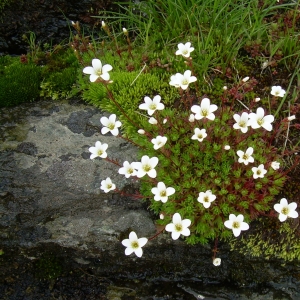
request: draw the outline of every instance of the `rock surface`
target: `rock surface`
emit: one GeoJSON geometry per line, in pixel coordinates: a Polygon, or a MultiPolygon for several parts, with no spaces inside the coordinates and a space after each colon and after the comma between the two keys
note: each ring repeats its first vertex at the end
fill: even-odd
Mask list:
{"type": "Polygon", "coordinates": [[[210,247],[188,246],[181,241],[173,241],[168,233],[162,234],[145,246],[143,258],[125,256],[121,242],[132,229],[140,236],[151,237],[156,233],[153,217],[147,209],[147,204],[115,193],[104,194],[100,189],[100,181],[110,176],[119,188],[131,192],[137,187],[136,182],[117,173],[118,167],[98,158],[91,161],[88,149],[98,140],[109,144],[108,156],[121,162],[137,160],[136,149],[127,142],[110,135],[103,136],[99,131],[102,112],[77,100],[56,102],[44,101],[1,110],[0,155],[0,248],[5,252],[0,257],[0,299],[25,299],[27,294],[33,299],[300,299],[299,263],[293,263],[282,266],[280,262],[247,258],[229,251],[227,246],[220,244],[218,256],[222,258],[221,267],[214,267],[211,260],[212,254],[210,247]]]}

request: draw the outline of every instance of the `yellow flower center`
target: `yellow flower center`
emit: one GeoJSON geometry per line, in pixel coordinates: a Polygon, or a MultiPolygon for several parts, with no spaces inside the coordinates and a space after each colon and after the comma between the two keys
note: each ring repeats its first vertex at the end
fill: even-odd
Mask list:
{"type": "Polygon", "coordinates": [[[102,69],[100,69],[96,71],[96,73],[98,76],[102,75],[102,69]]]}
{"type": "Polygon", "coordinates": [[[285,215],[288,215],[289,211],[288,207],[284,207],[283,209],[282,207],[281,213],[285,215]]]}
{"type": "Polygon", "coordinates": [[[165,190],[163,191],[161,191],[160,194],[161,197],[166,197],[167,195],[165,190]]]}
{"type": "Polygon", "coordinates": [[[202,114],[203,116],[207,116],[208,114],[208,113],[207,109],[202,109],[202,114]]]}
{"type": "Polygon", "coordinates": [[[209,197],[207,196],[205,196],[203,200],[205,202],[209,202],[209,197]]]}
{"type": "Polygon", "coordinates": [[[155,110],[157,108],[156,104],[153,103],[149,105],[149,107],[151,110],[155,110]]]}
{"type": "Polygon", "coordinates": [[[257,123],[261,126],[264,122],[263,121],[263,119],[260,119],[258,121],[257,119],[257,123]]]}
{"type": "Polygon", "coordinates": [[[150,165],[144,165],[143,168],[144,171],[147,172],[148,172],[152,169],[150,165]]]}
{"type": "Polygon", "coordinates": [[[177,232],[181,232],[182,230],[182,225],[181,224],[177,224],[175,225],[175,229],[177,232]]]}
{"type": "Polygon", "coordinates": [[[198,138],[201,139],[203,138],[202,134],[198,134],[198,138]]]}
{"type": "Polygon", "coordinates": [[[233,221],[232,227],[236,229],[240,227],[240,223],[235,221],[234,223],[233,221]]]}
{"type": "Polygon", "coordinates": [[[187,55],[188,53],[188,49],[187,51],[186,49],[182,51],[182,54],[187,55]]]}
{"type": "Polygon", "coordinates": [[[242,158],[245,160],[248,160],[249,156],[250,155],[244,154],[242,158]]]}
{"type": "Polygon", "coordinates": [[[132,174],[134,170],[131,168],[129,168],[127,172],[128,174],[132,174]]]}
{"type": "Polygon", "coordinates": [[[240,127],[246,127],[246,123],[243,121],[242,120],[239,124],[240,127]]]}
{"type": "Polygon", "coordinates": [[[109,123],[107,127],[111,130],[113,130],[115,128],[115,124],[113,123],[109,123]]]}
{"type": "Polygon", "coordinates": [[[259,171],[258,169],[256,173],[258,174],[256,175],[258,175],[262,174],[261,173],[260,169],[259,171]]]}
{"type": "Polygon", "coordinates": [[[134,249],[140,248],[139,247],[139,245],[137,241],[135,241],[131,243],[131,247],[134,249]]]}
{"type": "Polygon", "coordinates": [[[108,189],[112,188],[112,184],[107,184],[107,189],[108,189]]]}
{"type": "Polygon", "coordinates": [[[189,83],[190,82],[186,79],[183,79],[182,81],[182,85],[188,85],[189,83]]]}
{"type": "Polygon", "coordinates": [[[100,149],[100,151],[99,149],[97,153],[99,157],[100,156],[103,154],[103,150],[100,149]]]}

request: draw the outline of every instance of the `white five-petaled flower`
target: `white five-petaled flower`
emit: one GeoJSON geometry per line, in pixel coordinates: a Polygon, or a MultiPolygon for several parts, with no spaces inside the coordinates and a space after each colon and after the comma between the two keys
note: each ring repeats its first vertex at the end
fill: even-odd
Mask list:
{"type": "Polygon", "coordinates": [[[211,202],[213,202],[216,198],[217,197],[213,194],[212,194],[211,190],[207,190],[204,194],[204,192],[200,192],[199,195],[198,199],[197,197],[198,202],[202,203],[205,208],[209,208],[211,204],[211,202]]]}
{"type": "Polygon", "coordinates": [[[108,64],[107,64],[103,66],[102,65],[101,61],[98,59],[93,59],[92,62],[92,67],[90,66],[86,67],[83,69],[83,73],[88,74],[90,74],[90,81],[93,82],[94,82],[100,77],[104,80],[109,82],[110,76],[108,72],[112,70],[112,66],[108,64]]]}
{"type": "Polygon", "coordinates": [[[266,168],[265,170],[264,168],[264,164],[260,164],[258,167],[254,167],[252,168],[253,176],[254,179],[261,178],[265,177],[264,176],[267,172],[266,168]]]}
{"type": "Polygon", "coordinates": [[[147,112],[150,116],[157,110],[162,110],[164,109],[164,105],[165,104],[161,103],[160,104],[161,98],[159,95],[155,95],[157,96],[154,96],[153,100],[147,96],[145,97],[144,98],[144,102],[146,102],[139,105],[139,109],[146,110],[147,110],[147,112]]]}
{"type": "Polygon", "coordinates": [[[244,133],[246,133],[248,131],[249,121],[249,114],[246,112],[244,112],[240,115],[236,114],[235,113],[233,117],[236,122],[233,126],[234,129],[239,129],[244,133]]]}
{"type": "Polygon", "coordinates": [[[258,108],[256,113],[250,113],[249,116],[249,125],[254,129],[261,127],[265,128],[267,131],[271,131],[272,129],[272,124],[271,124],[274,120],[274,116],[272,115],[264,115],[264,109],[260,107],[258,108]]]}
{"type": "Polygon", "coordinates": [[[216,266],[220,266],[221,264],[221,258],[215,258],[213,261],[213,265],[216,266]]]}
{"type": "Polygon", "coordinates": [[[104,127],[101,129],[101,133],[104,134],[105,134],[110,131],[112,135],[117,136],[119,133],[118,127],[119,127],[123,124],[119,121],[116,121],[116,116],[117,115],[113,114],[108,117],[110,118],[105,117],[101,117],[100,121],[104,127]]]}
{"type": "Polygon", "coordinates": [[[182,216],[178,213],[173,214],[172,223],[167,224],[165,228],[165,230],[172,233],[172,238],[173,240],[177,240],[180,236],[181,234],[185,236],[189,236],[190,235],[190,231],[188,227],[191,225],[191,220],[187,219],[182,220],[181,217],[182,216]]]}
{"type": "Polygon", "coordinates": [[[276,161],[274,161],[271,163],[271,167],[275,170],[276,170],[280,168],[280,163],[276,161]]]}
{"type": "Polygon", "coordinates": [[[288,217],[293,218],[297,218],[298,216],[298,212],[296,211],[297,205],[297,203],[293,202],[289,204],[288,203],[286,198],[282,198],[279,204],[275,204],[274,207],[274,208],[279,214],[279,219],[281,222],[285,221],[288,217]]]}
{"type": "Polygon", "coordinates": [[[95,144],[95,147],[90,147],[89,150],[92,154],[90,155],[90,159],[93,159],[97,157],[106,158],[107,156],[106,149],[107,151],[108,145],[109,144],[103,143],[103,144],[99,141],[98,140],[95,144]]]}
{"type": "Polygon", "coordinates": [[[141,162],[134,162],[131,164],[137,171],[137,172],[136,176],[140,178],[147,174],[148,174],[149,177],[154,178],[156,177],[157,173],[155,169],[154,169],[158,163],[158,158],[156,157],[149,158],[147,155],[145,155],[141,158],[141,162]]]}
{"type": "Polygon", "coordinates": [[[190,53],[195,50],[193,49],[195,48],[191,47],[191,43],[189,42],[185,43],[187,44],[179,43],[178,45],[178,49],[175,54],[178,55],[182,55],[182,56],[187,58],[190,57],[190,53]]]}
{"type": "Polygon", "coordinates": [[[125,175],[126,178],[128,178],[132,176],[135,176],[137,172],[132,165],[128,161],[124,161],[123,163],[123,167],[121,167],[118,171],[119,174],[125,175]]]}
{"type": "Polygon", "coordinates": [[[190,138],[194,140],[199,140],[197,141],[202,142],[205,137],[207,136],[206,131],[206,129],[202,129],[200,130],[199,128],[195,128],[194,131],[194,135],[190,138]]]}
{"type": "Polygon", "coordinates": [[[167,137],[158,135],[157,137],[152,139],[151,142],[153,143],[154,147],[155,151],[156,150],[162,147],[166,144],[167,140],[167,137]]]}
{"type": "Polygon", "coordinates": [[[252,163],[254,162],[254,158],[251,156],[253,153],[253,149],[254,148],[250,147],[245,151],[247,152],[244,152],[240,150],[237,151],[237,155],[239,156],[238,162],[241,163],[245,163],[243,164],[248,165],[248,163],[252,163]]]}
{"type": "Polygon", "coordinates": [[[245,217],[241,214],[240,214],[237,216],[233,215],[235,214],[230,214],[229,216],[229,220],[225,221],[224,224],[226,228],[232,229],[233,233],[235,237],[239,236],[242,230],[247,230],[249,229],[249,225],[245,222],[243,222],[244,218],[245,217]]]}
{"type": "Polygon", "coordinates": [[[133,230],[129,235],[129,239],[124,239],[122,242],[122,244],[126,247],[125,251],[125,255],[129,255],[133,253],[133,252],[139,257],[141,257],[143,253],[142,247],[148,242],[148,239],[143,237],[144,238],[138,238],[135,232],[133,230]]]}
{"type": "Polygon", "coordinates": [[[272,86],[271,90],[270,94],[271,92],[271,95],[273,95],[277,97],[284,97],[284,96],[286,92],[285,90],[280,87],[282,86],[272,86]]]}
{"type": "Polygon", "coordinates": [[[156,201],[160,201],[164,203],[166,203],[168,199],[168,197],[174,194],[175,193],[175,189],[172,187],[166,187],[166,185],[162,182],[158,182],[157,187],[152,188],[151,191],[155,196],[154,195],[154,200],[156,201]]]}
{"type": "Polygon", "coordinates": [[[209,120],[213,120],[215,119],[215,115],[212,113],[217,110],[218,107],[217,106],[213,104],[211,106],[210,101],[210,99],[206,98],[203,98],[199,107],[199,105],[193,105],[191,108],[191,110],[194,114],[195,112],[195,119],[198,120],[202,119],[203,118],[208,118],[209,120]]]}
{"type": "Polygon", "coordinates": [[[101,185],[100,189],[102,189],[105,193],[109,193],[108,192],[115,189],[116,187],[117,186],[113,183],[112,182],[110,178],[111,177],[107,177],[106,179],[101,181],[101,185]]]}
{"type": "Polygon", "coordinates": [[[191,71],[189,70],[187,70],[183,73],[185,74],[176,73],[176,74],[171,76],[171,82],[170,80],[169,84],[176,87],[177,88],[181,87],[181,89],[185,90],[187,89],[189,84],[196,81],[198,79],[194,76],[191,76],[191,71]]]}

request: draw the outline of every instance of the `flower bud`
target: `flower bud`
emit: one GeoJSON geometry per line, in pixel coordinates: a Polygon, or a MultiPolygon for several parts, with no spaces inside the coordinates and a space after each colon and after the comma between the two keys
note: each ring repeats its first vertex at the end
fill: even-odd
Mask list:
{"type": "Polygon", "coordinates": [[[229,145],[225,145],[224,148],[224,150],[230,150],[231,147],[229,145]]]}
{"type": "Polygon", "coordinates": [[[242,80],[244,83],[248,81],[249,79],[248,75],[247,77],[243,78],[242,80]]]}
{"type": "Polygon", "coordinates": [[[153,117],[151,117],[148,121],[150,124],[155,125],[157,124],[157,120],[153,117]]]}
{"type": "Polygon", "coordinates": [[[194,122],[195,121],[195,117],[194,114],[191,114],[189,117],[189,122],[194,122]]]}
{"type": "Polygon", "coordinates": [[[163,124],[166,124],[167,123],[167,119],[166,118],[163,120],[163,124]]]}
{"type": "Polygon", "coordinates": [[[254,99],[255,102],[259,102],[261,99],[258,97],[254,99]]]}
{"type": "Polygon", "coordinates": [[[138,133],[143,135],[144,133],[145,135],[145,130],[141,129],[140,130],[139,128],[138,133]]]}
{"type": "Polygon", "coordinates": [[[163,220],[164,218],[164,214],[160,214],[160,219],[163,220]]]}
{"type": "Polygon", "coordinates": [[[106,23],[103,21],[100,23],[102,24],[102,28],[105,28],[106,27],[106,23]]]}
{"type": "Polygon", "coordinates": [[[224,91],[228,89],[227,86],[223,86],[223,89],[224,91]]]}
{"type": "Polygon", "coordinates": [[[288,117],[288,121],[292,121],[292,120],[296,119],[295,115],[291,115],[293,116],[288,117]]]}

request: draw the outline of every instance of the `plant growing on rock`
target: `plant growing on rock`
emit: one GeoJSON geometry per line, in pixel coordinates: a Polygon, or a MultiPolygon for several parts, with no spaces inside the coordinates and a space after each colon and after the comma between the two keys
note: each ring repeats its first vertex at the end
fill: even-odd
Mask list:
{"type": "MultiPolygon", "coordinates": [[[[106,157],[107,146],[103,151],[98,140],[99,147],[91,147],[92,157],[100,156],[120,167],[119,172],[128,178],[132,176],[141,181],[140,195],[133,195],[134,197],[148,199],[151,208],[156,214],[161,216],[157,223],[167,231],[172,232],[172,239],[178,239],[182,234],[188,244],[206,244],[212,240],[227,239],[233,235],[237,237],[251,226],[251,222],[261,216],[277,217],[280,210],[280,221],[284,216],[295,218],[297,213],[289,213],[284,202],[273,207],[275,196],[279,194],[287,178],[287,173],[298,163],[298,159],[288,171],[279,167],[285,155],[289,155],[293,152],[286,149],[280,154],[274,142],[278,133],[285,128],[290,119],[279,122],[264,108],[260,106],[255,98],[247,106],[242,102],[243,94],[252,91],[252,86],[256,83],[254,79],[244,78],[229,90],[224,89],[224,93],[217,103],[212,103],[207,96],[200,96],[198,89],[194,93],[189,86],[198,80],[193,71],[193,66],[190,54],[193,50],[190,44],[180,44],[176,54],[183,56],[189,69],[171,76],[169,84],[179,89],[180,101],[177,107],[165,107],[159,94],[152,99],[144,94],[144,102],[138,106],[141,110],[146,111],[148,115],[138,114],[136,118],[120,105],[110,92],[109,83],[105,78],[99,78],[95,81],[104,84],[111,102],[118,111],[126,132],[124,137],[140,147],[141,162],[124,162],[123,166],[118,162],[106,157]]],[[[132,249],[125,254],[133,253],[136,249],[141,254],[139,242],[136,235],[122,244],[132,249]]],[[[109,178],[106,190],[110,190],[115,187],[109,178]]],[[[296,210],[297,204],[293,203],[291,209],[296,210]]],[[[283,97],[283,92],[275,96],[283,97]]]]}

